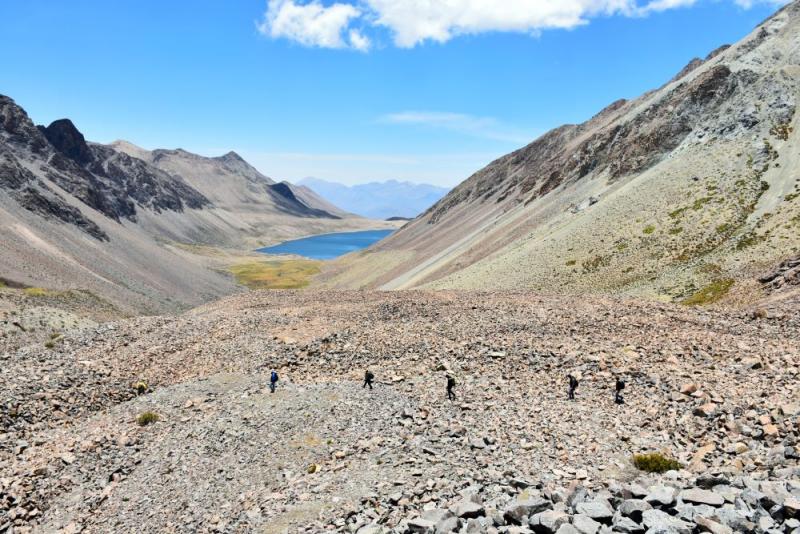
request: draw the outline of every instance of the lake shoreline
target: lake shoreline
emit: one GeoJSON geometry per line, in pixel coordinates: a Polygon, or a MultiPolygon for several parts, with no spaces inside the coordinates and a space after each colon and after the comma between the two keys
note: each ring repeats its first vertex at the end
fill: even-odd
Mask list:
{"type": "Polygon", "coordinates": [[[393,234],[397,229],[377,229],[346,232],[332,232],[289,240],[267,247],[258,248],[253,252],[267,256],[292,256],[323,261],[330,261],[350,253],[365,249],[393,234]]]}

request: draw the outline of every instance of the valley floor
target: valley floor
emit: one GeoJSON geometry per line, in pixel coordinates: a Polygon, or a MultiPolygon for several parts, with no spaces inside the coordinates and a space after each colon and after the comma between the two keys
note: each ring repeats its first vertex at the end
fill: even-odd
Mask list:
{"type": "MultiPolygon", "coordinates": [[[[800,430],[800,324],[795,303],[778,302],[763,310],[723,311],[600,297],[548,297],[525,292],[354,292],[264,291],[233,296],[175,316],[132,318],[109,323],[77,325],[51,340],[8,349],[0,362],[0,532],[196,532],[397,531],[434,532],[419,516],[445,518],[448,507],[469,532],[527,532],[526,527],[505,526],[528,521],[531,508],[517,514],[514,507],[543,495],[552,509],[577,524],[580,501],[571,500],[580,486],[604,496],[610,480],[628,483],[641,475],[630,463],[633,453],[660,451],[679,460],[685,468],[665,479],[647,476],[639,485],[685,486],[710,473],[735,496],[713,510],[718,523],[740,509],[737,495],[754,484],[766,493],[766,479],[780,483],[781,516],[765,516],[790,528],[800,484],[798,437],[800,430]],[[566,373],[581,379],[574,402],[566,399],[566,373]],[[625,404],[613,403],[615,377],[626,380],[625,404]],[[445,373],[457,378],[456,402],[445,399],[445,373]],[[270,395],[266,382],[272,367],[282,376],[277,392],[270,395]],[[138,415],[153,411],[160,420],[147,426],[136,425],[138,415]],[[375,390],[361,387],[365,369],[376,374],[375,390]],[[133,384],[145,380],[149,391],[137,397],[133,384]]],[[[741,512],[742,521],[763,522],[763,503],[741,512]]],[[[685,508],[661,508],[688,521],[685,508]]],[[[708,510],[689,505],[692,515],[708,510]]],[[[611,525],[611,514],[596,521],[611,525]]]]}

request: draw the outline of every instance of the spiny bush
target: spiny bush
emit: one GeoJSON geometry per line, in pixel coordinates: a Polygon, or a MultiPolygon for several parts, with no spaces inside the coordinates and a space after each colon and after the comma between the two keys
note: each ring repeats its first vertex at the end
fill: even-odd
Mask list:
{"type": "Polygon", "coordinates": [[[633,464],[638,469],[650,473],[663,473],[667,471],[681,469],[683,464],[660,453],[654,452],[655,453],[637,454],[633,455],[633,464]]]}
{"type": "Polygon", "coordinates": [[[654,225],[648,225],[643,229],[643,233],[647,235],[652,234],[655,230],[656,229],[654,225]]]}
{"type": "Polygon", "coordinates": [[[137,417],[136,421],[139,426],[146,426],[152,424],[156,422],[160,419],[159,415],[151,411],[146,411],[137,417]]]}

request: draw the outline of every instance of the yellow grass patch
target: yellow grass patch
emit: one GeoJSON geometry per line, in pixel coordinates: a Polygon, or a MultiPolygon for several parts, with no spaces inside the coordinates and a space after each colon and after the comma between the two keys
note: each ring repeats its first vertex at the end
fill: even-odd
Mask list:
{"type": "Polygon", "coordinates": [[[25,296],[34,297],[40,297],[49,296],[55,293],[44,288],[38,287],[29,287],[24,289],[25,296]]]}
{"type": "Polygon", "coordinates": [[[310,282],[311,278],[320,272],[321,261],[299,259],[289,260],[255,261],[230,266],[227,270],[232,273],[238,283],[253,289],[296,289],[306,287],[310,282]]]}

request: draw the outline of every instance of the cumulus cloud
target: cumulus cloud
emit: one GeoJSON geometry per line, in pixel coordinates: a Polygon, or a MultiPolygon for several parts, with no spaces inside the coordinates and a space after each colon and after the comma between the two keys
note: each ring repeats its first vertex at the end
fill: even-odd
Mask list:
{"type": "MultiPolygon", "coordinates": [[[[601,16],[643,16],[672,9],[690,7],[701,0],[353,0],[324,4],[319,0],[268,0],[267,13],[259,28],[263,34],[276,38],[287,38],[308,46],[335,48],[349,48],[366,52],[372,45],[372,39],[363,32],[365,28],[375,31],[377,27],[388,29],[396,46],[409,48],[428,41],[445,42],[459,35],[499,32],[535,33],[547,29],[568,29],[586,24],[593,18],[601,16]]],[[[757,3],[785,4],[788,0],[731,0],[741,7],[748,8],[757,3]]]]}
{"type": "Polygon", "coordinates": [[[369,40],[357,31],[349,28],[353,20],[361,17],[362,12],[353,5],[345,3],[336,3],[327,7],[317,0],[303,4],[297,3],[293,0],[269,0],[264,20],[258,27],[260,32],[274,38],[287,38],[303,45],[327,48],[343,48],[350,47],[360,50],[369,49],[369,40]],[[343,35],[349,36],[347,41],[343,35]]]}

